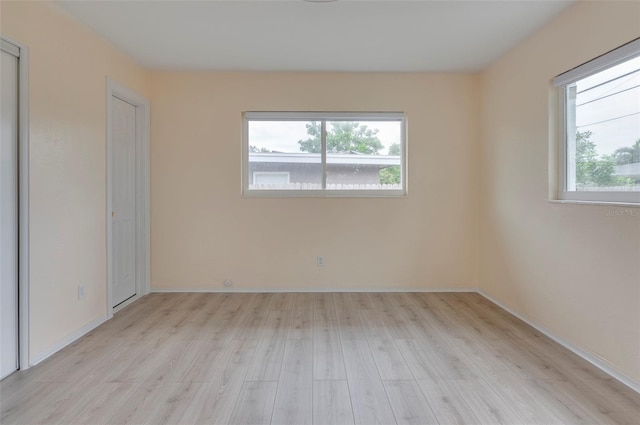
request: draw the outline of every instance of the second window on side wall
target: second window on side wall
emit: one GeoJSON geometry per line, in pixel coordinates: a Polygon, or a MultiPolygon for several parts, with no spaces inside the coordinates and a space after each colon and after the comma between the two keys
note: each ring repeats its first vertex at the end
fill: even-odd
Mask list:
{"type": "Polygon", "coordinates": [[[244,163],[243,178],[245,194],[296,196],[397,196],[406,194],[405,155],[405,119],[403,113],[357,113],[245,112],[244,117],[244,163]]]}
{"type": "Polygon", "coordinates": [[[556,77],[554,83],[562,89],[564,132],[563,160],[561,166],[561,181],[560,198],[569,200],[640,203],[640,40],[636,40],[556,77]]]}

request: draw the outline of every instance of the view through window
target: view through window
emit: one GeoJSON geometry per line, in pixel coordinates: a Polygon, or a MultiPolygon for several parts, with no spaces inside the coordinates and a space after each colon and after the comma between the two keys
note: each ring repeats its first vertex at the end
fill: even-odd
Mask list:
{"type": "MultiPolygon", "coordinates": [[[[565,192],[616,192],[633,194],[640,192],[640,50],[635,55],[622,61],[616,60],[610,67],[602,66],[602,61],[607,55],[599,58],[598,72],[592,72],[583,77],[578,75],[575,79],[564,84],[565,124],[565,192]]],[[[633,199],[615,194],[602,200],[624,200],[633,199]]],[[[584,199],[596,199],[587,194],[584,199]]],[[[582,66],[588,67],[590,62],[582,66]]]]}
{"type": "Polygon", "coordinates": [[[245,114],[245,144],[246,158],[245,191],[284,191],[312,193],[362,193],[397,194],[404,193],[404,157],[403,153],[404,115],[399,113],[267,113],[254,112],[245,114]]]}

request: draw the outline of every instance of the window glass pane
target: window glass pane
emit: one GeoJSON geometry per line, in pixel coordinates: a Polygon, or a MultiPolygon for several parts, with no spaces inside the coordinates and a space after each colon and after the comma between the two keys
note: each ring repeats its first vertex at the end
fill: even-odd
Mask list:
{"type": "Polygon", "coordinates": [[[309,136],[317,134],[320,141],[320,122],[292,121],[248,121],[248,189],[253,190],[315,190],[322,189],[322,169],[320,145],[308,142],[309,136]]]}
{"type": "Polygon", "coordinates": [[[567,125],[567,191],[640,191],[640,56],[578,81],[566,87],[567,125]]]}
{"type": "Polygon", "coordinates": [[[327,131],[327,190],[402,190],[401,155],[402,125],[400,121],[328,121],[326,125],[327,131]]]}
{"type": "Polygon", "coordinates": [[[326,191],[336,193],[349,191],[358,197],[358,192],[385,191],[390,196],[405,195],[403,140],[405,129],[404,114],[396,112],[365,112],[359,113],[337,112],[247,112],[244,117],[247,130],[244,138],[248,161],[244,165],[245,180],[244,189],[248,193],[260,191],[277,191],[273,195],[282,190],[294,192],[303,191],[302,196],[319,196],[326,191]]]}

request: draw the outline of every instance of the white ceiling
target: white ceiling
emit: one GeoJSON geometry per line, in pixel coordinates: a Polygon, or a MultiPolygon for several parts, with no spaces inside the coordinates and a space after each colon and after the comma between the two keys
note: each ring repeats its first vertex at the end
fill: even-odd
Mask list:
{"type": "Polygon", "coordinates": [[[176,1],[60,1],[60,5],[79,20],[147,67],[154,69],[195,70],[344,71],[433,71],[460,72],[481,70],[567,7],[572,1],[524,1],[520,0],[502,1],[410,1],[390,0],[384,1],[344,0],[328,3],[313,3],[300,0],[176,1]]]}

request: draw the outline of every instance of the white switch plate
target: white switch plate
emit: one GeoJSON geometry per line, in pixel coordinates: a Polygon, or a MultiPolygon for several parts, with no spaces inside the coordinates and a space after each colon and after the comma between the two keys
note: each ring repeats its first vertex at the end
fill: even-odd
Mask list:
{"type": "Polygon", "coordinates": [[[85,297],[85,286],[83,285],[79,285],[78,288],[78,300],[80,301],[84,299],[85,297]]]}

